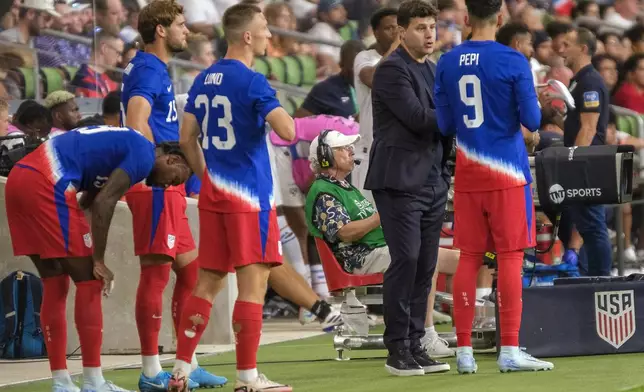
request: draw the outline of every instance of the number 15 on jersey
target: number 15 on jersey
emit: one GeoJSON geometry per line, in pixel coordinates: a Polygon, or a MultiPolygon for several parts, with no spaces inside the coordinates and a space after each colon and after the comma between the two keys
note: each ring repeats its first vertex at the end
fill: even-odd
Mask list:
{"type": "Polygon", "coordinates": [[[232,123],[233,120],[230,100],[226,96],[218,95],[214,96],[211,101],[206,94],[201,94],[196,97],[194,104],[196,108],[205,107],[205,114],[202,123],[202,134],[203,132],[202,149],[207,150],[211,143],[217,150],[231,150],[236,144],[236,139],[232,123]],[[223,116],[217,119],[217,126],[226,130],[226,140],[222,140],[219,136],[208,136],[210,107],[215,109],[221,106],[223,110],[223,116]]]}

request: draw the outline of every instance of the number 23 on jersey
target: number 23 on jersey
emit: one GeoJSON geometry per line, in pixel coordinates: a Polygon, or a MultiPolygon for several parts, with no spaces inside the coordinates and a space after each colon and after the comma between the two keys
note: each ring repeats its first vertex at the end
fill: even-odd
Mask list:
{"type": "Polygon", "coordinates": [[[200,94],[195,99],[194,104],[196,108],[205,107],[205,114],[202,123],[202,134],[203,132],[202,149],[208,150],[211,144],[218,150],[231,150],[236,144],[236,139],[232,123],[233,119],[232,116],[231,103],[227,96],[217,95],[210,100],[208,96],[204,94],[200,94]],[[223,116],[217,119],[217,127],[225,129],[226,133],[225,140],[218,136],[208,136],[209,116],[211,107],[215,109],[221,107],[223,111],[223,116]]]}

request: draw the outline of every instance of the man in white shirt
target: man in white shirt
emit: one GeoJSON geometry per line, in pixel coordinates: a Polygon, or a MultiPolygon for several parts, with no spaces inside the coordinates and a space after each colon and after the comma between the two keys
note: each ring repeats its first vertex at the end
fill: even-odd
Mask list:
{"type": "Polygon", "coordinates": [[[638,0],[615,0],[614,7],[615,12],[608,14],[605,18],[605,23],[611,27],[626,30],[630,29],[635,25],[637,17],[639,13],[639,7],[638,0]]]}
{"type": "Polygon", "coordinates": [[[354,84],[358,103],[360,110],[360,140],[356,146],[356,158],[361,160],[360,165],[355,168],[352,174],[352,183],[371,203],[375,205],[371,191],[363,189],[369,163],[369,153],[373,139],[373,120],[371,90],[375,70],[379,63],[397,48],[400,42],[400,37],[398,33],[397,16],[397,10],[393,8],[381,8],[373,14],[370,22],[376,39],[376,43],[373,48],[359,53],[356,57],[354,63],[354,84]]]}
{"type": "Polygon", "coordinates": [[[318,44],[318,66],[330,66],[333,71],[337,71],[337,65],[340,61],[340,47],[344,41],[339,31],[348,22],[346,9],[344,7],[341,0],[320,0],[317,11],[318,21],[308,32],[311,36],[324,40],[337,43],[337,46],[318,44]]]}

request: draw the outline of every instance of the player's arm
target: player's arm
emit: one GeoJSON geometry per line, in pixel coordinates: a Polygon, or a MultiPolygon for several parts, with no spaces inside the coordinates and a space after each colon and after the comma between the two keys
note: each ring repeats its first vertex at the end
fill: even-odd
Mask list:
{"type": "Polygon", "coordinates": [[[512,64],[515,70],[514,79],[514,85],[515,99],[519,106],[519,118],[520,122],[525,128],[531,132],[538,130],[541,120],[541,112],[534,84],[534,80],[532,74],[529,63],[525,57],[517,52],[512,52],[507,62],[503,61],[499,62],[499,67],[508,67],[508,64],[512,64]]]}
{"type": "Polygon", "coordinates": [[[378,67],[374,76],[374,80],[372,94],[378,97],[379,101],[385,104],[398,120],[406,126],[413,133],[419,135],[423,135],[434,132],[437,126],[436,114],[434,110],[421,105],[417,97],[413,87],[411,78],[407,71],[399,64],[390,61],[384,62],[378,67]]]}
{"type": "Polygon", "coordinates": [[[134,96],[129,99],[127,106],[126,121],[126,126],[136,130],[142,134],[149,140],[154,143],[154,137],[148,121],[151,114],[151,110],[152,108],[150,102],[145,98],[141,96],[134,96]]]}
{"type": "Polygon", "coordinates": [[[590,83],[583,85],[583,90],[581,92],[581,96],[583,100],[580,106],[578,103],[576,110],[580,111],[580,128],[575,141],[575,146],[590,146],[597,131],[597,126],[600,115],[600,112],[602,105],[601,87],[590,83]]]}
{"type": "Polygon", "coordinates": [[[253,101],[254,108],[269,124],[279,137],[286,141],[292,141],[295,137],[295,128],[293,119],[281,106],[277,99],[275,90],[271,88],[266,79],[262,74],[256,74],[250,84],[248,94],[253,101]]]}
{"type": "Polygon", "coordinates": [[[355,74],[359,77],[360,81],[370,88],[372,88],[375,71],[380,64],[395,50],[399,47],[400,41],[400,35],[398,35],[396,40],[392,44],[391,46],[379,61],[375,65],[371,65],[370,62],[364,60],[363,57],[366,57],[366,52],[361,52],[363,53],[357,55],[355,60],[354,69],[355,74]]]}
{"type": "Polygon", "coordinates": [[[195,115],[189,112],[185,112],[183,118],[180,133],[180,147],[190,167],[194,173],[199,179],[201,181],[206,169],[206,165],[204,155],[199,142],[200,128],[199,124],[195,115]]]}
{"type": "Polygon", "coordinates": [[[446,136],[452,136],[456,134],[456,129],[453,117],[450,110],[447,92],[443,82],[443,76],[444,61],[439,59],[436,72],[436,78],[434,88],[434,95],[436,107],[436,114],[438,126],[441,133],[446,136]]]}
{"type": "Polygon", "coordinates": [[[290,141],[294,140],[295,136],[295,130],[294,121],[292,117],[281,107],[279,107],[274,109],[266,116],[266,120],[272,128],[280,138],[286,141],[290,141]]]}
{"type": "Polygon", "coordinates": [[[119,168],[114,170],[109,177],[105,185],[97,194],[91,208],[91,223],[92,233],[94,240],[94,249],[93,258],[95,263],[104,263],[105,253],[109,229],[114,212],[115,207],[117,203],[130,187],[130,176],[123,170],[119,168]]]}

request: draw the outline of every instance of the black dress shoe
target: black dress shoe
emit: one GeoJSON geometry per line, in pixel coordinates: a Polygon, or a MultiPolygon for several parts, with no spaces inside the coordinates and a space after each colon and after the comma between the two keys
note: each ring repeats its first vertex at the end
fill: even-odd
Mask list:
{"type": "Polygon", "coordinates": [[[424,348],[420,347],[416,347],[412,352],[412,357],[417,364],[422,368],[425,374],[435,373],[446,372],[450,370],[450,365],[433,359],[429,356],[424,348]]]}
{"type": "Polygon", "coordinates": [[[408,348],[401,348],[388,355],[385,367],[390,374],[398,376],[407,376],[424,375],[425,373],[424,369],[415,360],[408,348]]]}

